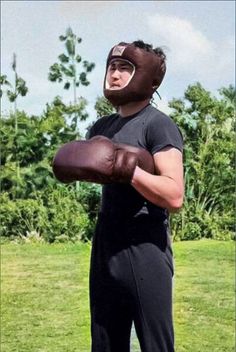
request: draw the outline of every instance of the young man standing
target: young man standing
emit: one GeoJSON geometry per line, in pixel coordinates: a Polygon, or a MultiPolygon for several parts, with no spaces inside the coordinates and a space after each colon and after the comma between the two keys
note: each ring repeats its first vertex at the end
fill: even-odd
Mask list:
{"type": "Polygon", "coordinates": [[[153,49],[151,45],[137,41],[130,44],[120,43],[112,48],[108,56],[104,84],[104,95],[117,109],[117,113],[99,119],[90,130],[88,141],[71,142],[62,147],[55,157],[53,166],[56,177],[63,182],[81,180],[103,184],[102,200],[92,247],[90,279],[90,292],[92,352],[129,352],[131,327],[134,323],[142,352],[174,352],[174,339],[172,313],[172,284],[173,268],[171,244],[169,230],[169,212],[175,212],[181,208],[184,194],[183,167],[182,157],[183,145],[181,134],[172,119],[149,104],[153,94],[162,82],[166,70],[165,55],[161,49],[153,49]]]}

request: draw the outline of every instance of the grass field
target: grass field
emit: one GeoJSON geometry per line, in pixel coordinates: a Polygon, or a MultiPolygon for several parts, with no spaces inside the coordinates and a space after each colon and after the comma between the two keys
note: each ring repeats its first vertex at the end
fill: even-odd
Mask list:
{"type": "MultiPolygon", "coordinates": [[[[90,352],[90,346],[88,286],[88,277],[90,250],[90,246],[81,244],[34,245],[27,244],[23,245],[3,244],[1,251],[2,274],[1,297],[1,352],[90,352]]],[[[176,346],[176,352],[231,352],[235,351],[234,338],[234,248],[234,242],[222,242],[204,240],[196,242],[181,242],[173,244],[175,261],[174,292],[174,307],[176,346]]],[[[133,335],[132,351],[139,351],[137,341],[133,335]]]]}

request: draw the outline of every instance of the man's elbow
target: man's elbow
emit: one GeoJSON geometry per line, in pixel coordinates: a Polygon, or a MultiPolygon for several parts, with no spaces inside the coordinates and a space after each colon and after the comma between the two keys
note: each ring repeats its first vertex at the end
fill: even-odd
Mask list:
{"type": "Polygon", "coordinates": [[[168,211],[172,213],[176,213],[180,211],[183,205],[183,197],[181,194],[181,196],[171,199],[168,205],[168,211]]]}

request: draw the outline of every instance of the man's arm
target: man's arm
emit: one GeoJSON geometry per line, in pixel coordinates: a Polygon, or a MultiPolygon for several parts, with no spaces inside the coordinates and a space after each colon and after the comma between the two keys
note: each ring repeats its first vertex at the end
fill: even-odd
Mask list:
{"type": "Polygon", "coordinates": [[[137,166],[134,173],[131,183],[134,188],[148,200],[156,205],[167,209],[171,212],[175,212],[179,210],[183,204],[184,192],[183,160],[182,154],[178,149],[171,147],[167,147],[154,154],[154,162],[157,175],[153,175],[143,170],[137,166]]]}

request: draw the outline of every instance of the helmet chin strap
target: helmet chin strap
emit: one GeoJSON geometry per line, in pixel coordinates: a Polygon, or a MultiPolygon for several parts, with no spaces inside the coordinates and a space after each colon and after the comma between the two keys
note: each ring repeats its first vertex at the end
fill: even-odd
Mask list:
{"type": "Polygon", "coordinates": [[[155,91],[155,92],[158,96],[161,101],[162,99],[158,91],[155,91]]]}
{"type": "MultiPolygon", "coordinates": [[[[153,96],[151,100],[151,104],[152,104],[157,108],[158,108],[158,104],[154,101],[154,97],[153,96]]],[[[159,93],[157,92],[159,91],[155,91],[155,92],[158,96],[161,101],[162,99],[159,93]]]]}

